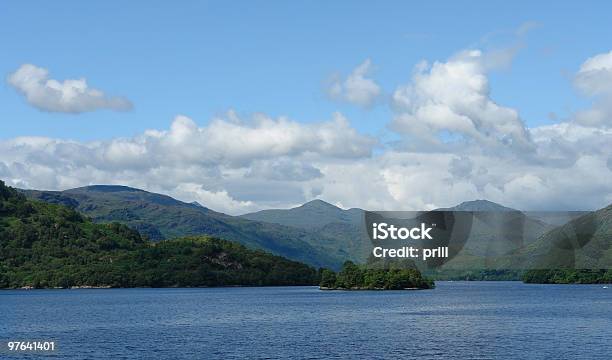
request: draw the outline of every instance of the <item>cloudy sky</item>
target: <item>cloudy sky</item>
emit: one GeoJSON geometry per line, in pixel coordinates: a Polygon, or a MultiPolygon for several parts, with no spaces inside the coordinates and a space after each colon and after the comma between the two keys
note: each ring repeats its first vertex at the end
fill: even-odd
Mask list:
{"type": "Polygon", "coordinates": [[[17,187],[58,190],[93,184],[122,184],[162,193],[235,215],[270,207],[290,207],[317,198],[342,206],[382,210],[415,210],[454,205],[465,200],[487,199],[525,210],[579,210],[600,208],[612,202],[612,28],[608,25],[612,6],[599,2],[554,5],[528,2],[428,2],[424,4],[391,1],[376,6],[371,2],[181,2],[180,6],[166,2],[14,2],[0,4],[0,72],[4,78],[0,91],[0,179],[17,187]]]}

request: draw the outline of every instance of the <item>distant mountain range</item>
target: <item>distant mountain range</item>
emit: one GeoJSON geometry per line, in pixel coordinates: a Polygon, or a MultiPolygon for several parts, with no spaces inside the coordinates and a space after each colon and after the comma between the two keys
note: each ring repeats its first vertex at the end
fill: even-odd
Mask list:
{"type": "Polygon", "coordinates": [[[319,241],[318,245],[333,253],[340,254],[345,254],[345,259],[361,263],[366,262],[371,250],[371,242],[367,235],[364,220],[365,210],[357,208],[345,210],[318,199],[306,203],[298,207],[289,209],[274,209],[261,211],[243,215],[240,217],[251,220],[271,223],[303,229],[314,234],[319,241]]]}
{"type": "Polygon", "coordinates": [[[518,212],[519,210],[514,209],[506,207],[502,205],[486,200],[481,199],[477,200],[463,202],[453,207],[447,208],[439,208],[435,210],[442,211],[460,211],[483,212],[518,212]]]}
{"type": "Polygon", "coordinates": [[[509,255],[499,262],[499,266],[504,266],[509,263],[515,264],[519,262],[521,268],[540,269],[573,269],[612,269],[612,205],[605,208],[584,215],[572,220],[561,226],[553,229],[540,237],[534,242],[509,255]]]}
{"type": "MultiPolygon", "coordinates": [[[[183,236],[204,234],[238,242],[252,248],[258,248],[315,266],[321,266],[338,269],[346,259],[365,264],[373,246],[365,228],[365,210],[356,208],[345,210],[321,200],[314,200],[292,209],[277,209],[265,210],[238,216],[232,216],[214,211],[196,202],[186,203],[167,196],[123,186],[97,185],[62,191],[48,191],[22,190],[28,197],[48,202],[69,206],[90,217],[96,222],[121,222],[154,240],[168,239],[183,236]]],[[[545,214],[532,215],[485,200],[476,200],[462,203],[453,207],[433,211],[464,211],[476,213],[470,237],[463,247],[462,253],[444,266],[449,269],[470,267],[485,268],[506,264],[516,254],[521,254],[520,262],[528,262],[532,253],[543,250],[558,235],[556,227],[581,214],[577,213],[566,217],[551,217],[545,214]]],[[[608,251],[611,240],[608,236],[611,221],[606,216],[594,215],[600,228],[608,226],[607,230],[598,230],[598,249],[608,251]]]]}
{"type": "Polygon", "coordinates": [[[168,196],[123,186],[95,185],[63,191],[50,191],[22,190],[28,197],[47,202],[68,206],[92,218],[95,223],[117,222],[127,225],[153,240],[169,239],[184,236],[204,234],[238,242],[249,247],[261,249],[315,266],[320,266],[338,269],[346,258],[345,254],[331,252],[318,244],[333,241],[302,229],[265,222],[258,222],[213,211],[199,204],[181,202],[168,196]]]}
{"type": "Polygon", "coordinates": [[[532,218],[525,213],[487,200],[476,200],[462,203],[454,207],[438,209],[436,211],[450,211],[469,212],[473,213],[470,235],[463,247],[459,256],[445,266],[450,267],[456,266],[464,267],[473,262],[475,257],[481,260],[508,253],[534,241],[543,234],[555,226],[532,218]]]}
{"type": "Polygon", "coordinates": [[[287,209],[273,209],[260,211],[243,215],[241,217],[251,220],[267,222],[306,229],[310,230],[320,228],[333,223],[348,224],[356,225],[362,222],[364,210],[355,208],[344,210],[325,201],[317,199],[306,203],[298,207],[287,209]]]}

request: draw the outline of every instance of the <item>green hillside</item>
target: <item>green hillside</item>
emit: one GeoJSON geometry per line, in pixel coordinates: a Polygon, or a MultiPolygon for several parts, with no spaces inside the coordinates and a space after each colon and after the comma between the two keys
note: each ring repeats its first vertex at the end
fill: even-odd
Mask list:
{"type": "MultiPolygon", "coordinates": [[[[534,241],[508,254],[492,259],[492,267],[498,269],[516,269],[496,272],[503,274],[519,274],[521,280],[527,283],[566,284],[607,283],[612,282],[612,205],[605,208],[579,216],[543,234],[534,241]]],[[[475,278],[482,274],[474,273],[475,278]]]]}
{"type": "Polygon", "coordinates": [[[62,192],[26,190],[23,192],[29,197],[47,202],[60,204],[72,207],[79,212],[90,217],[97,223],[119,222],[126,225],[153,240],[171,239],[184,236],[207,235],[238,242],[250,248],[263,250],[318,267],[338,268],[346,258],[345,254],[322,247],[321,244],[331,241],[322,234],[310,232],[306,230],[270,223],[254,221],[213,211],[196,203],[185,203],[164,195],[152,193],[137,189],[121,186],[97,185],[63,191],[62,192]]]}
{"type": "Polygon", "coordinates": [[[365,263],[371,250],[371,243],[365,228],[364,217],[365,210],[354,208],[345,210],[324,201],[317,199],[291,209],[272,209],[241,215],[246,219],[288,226],[305,230],[317,235],[317,245],[332,253],[337,254],[347,260],[351,260],[360,263],[365,263]]]}
{"type": "Polygon", "coordinates": [[[518,210],[501,205],[487,200],[480,199],[478,200],[466,201],[459,204],[455,206],[448,208],[441,208],[435,210],[446,211],[459,211],[482,212],[517,212],[518,210]]]}
{"type": "MultiPolygon", "coordinates": [[[[344,210],[318,199],[292,209],[266,210],[237,217],[216,212],[196,203],[185,203],[167,196],[122,186],[90,186],[61,192],[41,191],[23,191],[30,197],[48,202],[69,206],[90,217],[97,223],[120,222],[156,241],[183,236],[207,235],[240,242],[250,248],[261,249],[315,266],[336,269],[347,259],[363,265],[368,262],[372,246],[365,227],[365,211],[360,209],[344,210]]],[[[535,216],[485,200],[477,200],[463,203],[451,208],[438,210],[468,212],[474,213],[469,237],[459,246],[460,251],[441,267],[420,269],[430,276],[439,279],[520,280],[524,269],[553,269],[574,268],[558,260],[570,261],[577,268],[605,268],[610,265],[609,208],[578,217],[579,213],[564,215],[574,220],[557,229],[551,223],[563,221],[555,218],[550,224],[546,213],[535,216]],[[579,238],[572,239],[565,237],[570,229],[578,229],[579,238]],[[576,251],[576,243],[589,244],[576,251]],[[574,244],[568,256],[568,242],[574,244]]]]}
{"type": "Polygon", "coordinates": [[[306,229],[310,230],[324,227],[326,225],[334,223],[348,224],[357,225],[363,222],[364,210],[355,208],[347,210],[342,209],[324,201],[316,199],[291,209],[269,209],[243,215],[241,217],[251,220],[273,223],[306,229]]]}
{"type": "Polygon", "coordinates": [[[610,206],[582,216],[550,231],[543,235],[535,242],[521,249],[504,261],[520,261],[521,268],[538,270],[545,269],[612,269],[612,204],[610,206]]]}
{"type": "MultiPolygon", "coordinates": [[[[555,227],[538,219],[533,218],[520,211],[485,200],[476,200],[462,203],[454,207],[435,210],[433,211],[458,211],[475,213],[470,235],[457,257],[444,266],[444,270],[464,269],[486,269],[493,258],[516,250],[535,241],[539,236],[555,227]]],[[[243,215],[242,217],[247,219],[284,225],[308,230],[320,235],[318,245],[334,253],[346,255],[346,259],[361,263],[367,262],[372,248],[372,244],[365,226],[365,210],[359,209],[344,210],[321,200],[314,200],[301,206],[290,209],[271,209],[243,215]]],[[[384,212],[379,214],[386,216],[394,214],[384,212]]]]}
{"type": "Polygon", "coordinates": [[[269,254],[259,250],[251,250],[239,244],[208,237],[190,237],[153,243],[146,241],[135,231],[119,223],[96,224],[74,210],[64,206],[28,200],[24,195],[0,182],[0,288],[96,286],[129,287],[215,286],[236,285],[302,285],[315,284],[317,280],[316,271],[307,265],[269,254]]]}
{"type": "Polygon", "coordinates": [[[539,236],[554,228],[554,226],[533,218],[524,212],[484,200],[476,200],[462,203],[456,206],[443,210],[452,211],[473,212],[473,221],[471,227],[470,235],[462,249],[462,256],[475,256],[481,258],[494,257],[506,254],[516,250],[537,240],[539,236]]]}

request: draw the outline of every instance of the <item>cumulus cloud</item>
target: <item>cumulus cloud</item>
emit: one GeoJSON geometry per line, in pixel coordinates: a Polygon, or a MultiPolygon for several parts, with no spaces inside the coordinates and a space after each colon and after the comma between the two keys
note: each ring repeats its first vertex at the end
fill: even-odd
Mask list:
{"type": "MultiPolygon", "coordinates": [[[[181,143],[188,147],[195,143],[189,133],[176,130],[151,131],[131,139],[118,139],[102,142],[78,142],[46,138],[17,138],[0,142],[0,172],[6,181],[20,187],[47,189],[63,189],[92,184],[123,184],[171,195],[185,201],[196,201],[215,210],[236,214],[272,207],[288,207],[317,197],[345,207],[392,210],[420,210],[451,206],[466,200],[484,198],[517,208],[557,210],[600,208],[612,202],[612,173],[609,169],[609,161],[612,150],[612,130],[601,130],[570,123],[564,123],[531,129],[534,144],[543,159],[560,159],[556,161],[525,160],[519,157],[503,157],[493,152],[475,151],[466,146],[462,155],[455,152],[419,152],[388,149],[381,153],[348,158],[327,153],[316,146],[300,152],[286,146],[281,156],[253,151],[254,158],[235,157],[232,141],[228,139],[226,150],[208,154],[209,147],[193,148],[194,154],[180,153],[181,143]]],[[[195,127],[192,131],[210,131],[212,124],[205,127],[195,127]]]]}
{"type": "Polygon", "coordinates": [[[254,162],[251,167],[248,173],[248,176],[270,180],[281,181],[305,181],[315,179],[321,177],[322,175],[321,171],[317,168],[308,163],[288,158],[280,158],[254,162]]]}
{"type": "Polygon", "coordinates": [[[231,112],[226,117],[213,119],[208,125],[199,127],[191,118],[177,115],[168,130],[150,130],[132,138],[118,138],[105,141],[81,142],[41,137],[20,137],[0,142],[0,172],[9,182],[21,186],[46,189],[62,189],[96,183],[117,183],[157,190],[185,197],[190,192],[204,204],[218,210],[234,213],[247,209],[254,209],[258,206],[249,201],[233,198],[226,186],[238,181],[244,186],[248,181],[271,180],[284,183],[275,185],[276,192],[294,182],[302,182],[321,177],[322,173],[316,165],[315,161],[353,161],[370,156],[377,140],[361,134],[351,127],[347,119],[339,113],[334,114],[331,120],[314,123],[304,124],[285,118],[272,119],[262,113],[244,121],[231,112]]]}
{"type": "Polygon", "coordinates": [[[491,99],[487,73],[491,66],[487,56],[478,50],[461,51],[445,62],[435,62],[431,64],[423,62],[416,66],[411,82],[397,88],[393,95],[396,114],[390,126],[394,130],[408,137],[417,144],[424,143],[430,146],[459,141],[476,144],[489,148],[507,148],[519,152],[532,150],[533,146],[526,127],[516,110],[499,105],[491,99]]]}
{"type": "MultiPolygon", "coordinates": [[[[163,193],[188,201],[196,201],[215,210],[236,214],[272,207],[289,207],[316,197],[346,207],[359,207],[376,210],[420,210],[452,206],[464,201],[483,198],[523,210],[566,210],[597,209],[612,203],[612,128],[602,121],[585,123],[579,116],[549,125],[527,128],[516,110],[496,103],[490,96],[488,72],[502,62],[486,60],[488,54],[468,50],[441,62],[419,64],[409,83],[398,88],[394,95],[394,111],[390,126],[401,135],[404,146],[386,146],[375,139],[357,132],[343,115],[336,113],[328,120],[315,123],[302,123],[283,117],[273,118],[261,113],[245,120],[231,111],[202,127],[186,116],[177,116],[168,129],[147,131],[132,138],[118,138],[105,141],[82,142],[40,137],[23,137],[0,141],[0,176],[14,186],[45,189],[63,189],[92,184],[123,184],[163,193]]],[[[576,80],[596,98],[605,96],[607,90],[590,82],[583,72],[600,71],[602,60],[587,62],[576,74],[576,80]]],[[[600,109],[596,101],[591,109],[600,109]]]]}
{"type": "Polygon", "coordinates": [[[206,207],[227,213],[236,214],[241,214],[261,210],[261,208],[251,201],[239,201],[231,197],[226,190],[212,191],[204,189],[202,185],[194,183],[182,183],[177,186],[173,193],[173,195],[178,199],[187,202],[191,202],[196,201],[200,204],[205,204],[206,207]]]}
{"type": "Polygon", "coordinates": [[[369,156],[376,142],[374,138],[360,134],[351,127],[347,119],[341,113],[335,113],[330,121],[308,124],[302,124],[283,117],[274,119],[260,113],[248,122],[235,117],[235,114],[229,113],[230,119],[216,118],[208,126],[199,128],[193,120],[184,116],[177,116],[168,131],[148,131],[143,136],[127,141],[113,142],[109,149],[118,146],[122,147],[120,154],[128,146],[132,148],[131,154],[145,160],[160,155],[160,162],[212,164],[221,163],[236,166],[244,165],[256,159],[266,159],[284,156],[306,156],[310,154],[342,158],[356,158],[369,156]]]}
{"type": "Polygon", "coordinates": [[[345,79],[338,75],[333,77],[327,89],[329,95],[333,100],[344,101],[365,108],[372,106],[381,94],[381,88],[374,80],[368,77],[372,69],[372,64],[370,59],[366,59],[363,63],[357,66],[345,79]]]}
{"type": "Polygon", "coordinates": [[[49,70],[30,64],[24,64],[7,78],[8,83],[24,96],[29,104],[42,111],[69,113],[79,113],[105,109],[120,111],[127,111],[132,109],[132,104],[127,98],[107,96],[100,90],[89,87],[85,78],[60,81],[49,78],[49,70]]]}
{"type": "Polygon", "coordinates": [[[575,77],[574,82],[577,88],[584,94],[594,97],[594,103],[591,108],[578,112],[575,117],[575,121],[581,124],[589,126],[612,126],[612,51],[597,55],[586,60],[581,66],[575,77]]]}
{"type": "Polygon", "coordinates": [[[593,95],[607,94],[612,93],[612,51],[597,55],[586,60],[581,66],[575,77],[575,85],[586,94],[593,95]]]}
{"type": "Polygon", "coordinates": [[[449,172],[453,177],[457,179],[468,178],[471,174],[473,170],[474,165],[471,159],[467,156],[463,156],[458,158],[453,158],[450,162],[449,168],[449,172]]]}

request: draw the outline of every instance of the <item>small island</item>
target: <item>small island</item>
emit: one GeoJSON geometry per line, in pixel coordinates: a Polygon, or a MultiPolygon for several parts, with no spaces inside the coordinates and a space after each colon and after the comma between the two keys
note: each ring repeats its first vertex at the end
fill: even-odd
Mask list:
{"type": "Polygon", "coordinates": [[[340,271],[336,273],[328,269],[322,269],[321,274],[320,290],[411,290],[430,289],[434,287],[434,281],[423,277],[421,273],[416,269],[406,268],[370,268],[364,265],[357,265],[350,261],[346,261],[340,271]]]}

